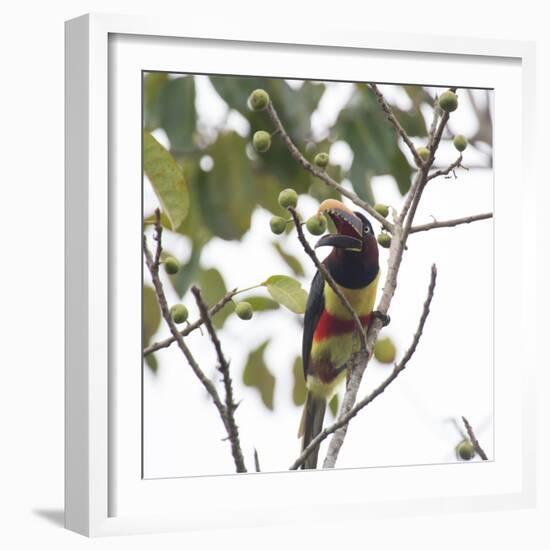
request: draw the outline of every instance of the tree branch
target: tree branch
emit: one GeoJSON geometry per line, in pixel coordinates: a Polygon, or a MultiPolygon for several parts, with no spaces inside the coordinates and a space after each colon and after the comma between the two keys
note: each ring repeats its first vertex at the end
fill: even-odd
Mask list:
{"type": "MultiPolygon", "coordinates": [[[[428,173],[434,161],[436,152],[438,148],[445,128],[449,119],[449,112],[445,111],[442,115],[438,125],[434,114],[434,121],[430,130],[430,134],[428,146],[429,155],[425,162],[421,167],[410,190],[398,219],[399,223],[403,226],[403,234],[405,241],[408,235],[421,197],[428,180],[428,173]],[[432,130],[435,126],[435,131],[432,130]]],[[[456,92],[456,88],[450,88],[451,91],[456,92]]]]}
{"type": "MultiPolygon", "coordinates": [[[[440,120],[433,123],[436,128],[429,142],[430,155],[423,166],[419,168],[412,186],[394,225],[389,254],[386,278],[382,295],[377,309],[383,316],[387,314],[397,286],[397,278],[411,225],[423,191],[427,181],[427,174],[434,160],[436,152],[449,117],[449,113],[444,111],[440,120]]],[[[339,418],[343,417],[351,411],[356,401],[362,378],[383,323],[376,318],[369,325],[367,333],[367,354],[366,359],[362,361],[356,357],[351,358],[351,368],[340,412],[339,418]]],[[[334,467],[340,450],[345,438],[348,424],[344,424],[332,437],[324,464],[325,468],[334,467]]]]}
{"type": "Polygon", "coordinates": [[[254,448],[254,457],[255,471],[257,472],[261,472],[260,464],[259,460],[259,456],[258,452],[256,448],[254,448]]]}
{"type": "Polygon", "coordinates": [[[296,146],[286,131],[272,103],[270,101],[267,107],[267,111],[276,129],[276,133],[280,135],[291,155],[302,167],[316,177],[323,181],[330,187],[337,190],[341,194],[349,199],[355,204],[366,211],[382,225],[389,233],[393,233],[393,224],[383,217],[368,203],[362,200],[354,193],[349,191],[327,174],[324,169],[320,169],[309,162],[302,154],[296,146]]]}
{"type": "Polygon", "coordinates": [[[459,225],[472,223],[472,222],[484,220],[489,219],[493,217],[493,213],[482,213],[484,214],[479,214],[440,222],[436,221],[429,223],[415,226],[411,227],[409,234],[410,233],[415,233],[440,228],[454,227],[459,225]]]}
{"type": "Polygon", "coordinates": [[[458,158],[450,165],[446,169],[441,169],[429,174],[426,181],[429,181],[440,176],[445,176],[452,172],[458,167],[462,167],[462,162],[463,158],[461,153],[458,158]]]}
{"type": "Polygon", "coordinates": [[[363,326],[359,317],[344,294],[340,290],[333,278],[325,266],[320,261],[306,239],[298,216],[294,208],[290,207],[288,209],[291,215],[295,225],[300,243],[317,268],[321,273],[324,279],[340,300],[353,319],[355,326],[360,338],[361,350],[366,353],[367,345],[367,341],[365,332],[363,326]]]}
{"type": "MultiPolygon", "coordinates": [[[[145,235],[143,235],[143,248],[146,264],[150,272],[160,309],[163,317],[180,349],[184,355],[192,370],[212,399],[227,432],[230,435],[227,412],[212,381],[206,376],[197,363],[178,330],[171,316],[162,284],[159,276],[160,254],[162,250],[161,242],[162,228],[160,221],[160,211],[156,208],[155,215],[155,236],[154,238],[157,242],[157,249],[154,258],[147,245],[147,240],[145,235]]],[[[238,465],[236,465],[238,471],[238,465]]]]}
{"type": "Polygon", "coordinates": [[[234,400],[231,375],[230,376],[229,364],[224,355],[221,347],[221,343],[214,328],[207,306],[203,299],[200,291],[196,286],[192,286],[191,291],[193,294],[201,315],[201,317],[207,329],[215,348],[219,363],[218,370],[221,372],[225,391],[225,408],[227,420],[227,431],[231,446],[233,458],[238,472],[246,472],[244,460],[239,438],[239,431],[236,423],[234,414],[238,406],[234,400]]]}
{"type": "Polygon", "coordinates": [[[382,109],[387,116],[388,120],[392,123],[410,151],[418,167],[423,167],[424,162],[418,153],[415,146],[399,122],[378,87],[375,83],[368,83],[369,86],[375,94],[382,109]]]}
{"type": "MultiPolygon", "coordinates": [[[[208,312],[210,317],[212,317],[222,309],[227,303],[231,301],[234,296],[240,292],[239,290],[235,288],[227,293],[223,298],[210,308],[208,312]]],[[[176,341],[176,338],[172,336],[150,345],[143,350],[143,355],[144,357],[154,352],[169,346],[176,341]]],[[[204,324],[204,319],[201,317],[196,321],[187,325],[185,329],[178,332],[183,338],[204,324]]]]}
{"type": "Polygon", "coordinates": [[[487,455],[481,447],[470,424],[466,418],[462,415],[462,420],[466,429],[469,438],[476,452],[482,460],[487,461],[488,459],[487,455]]]}
{"type": "MultiPolygon", "coordinates": [[[[427,297],[424,303],[421,316],[411,344],[400,362],[394,366],[391,374],[375,390],[360,401],[349,411],[339,417],[337,421],[330,426],[322,430],[309,444],[289,469],[294,470],[299,468],[318,445],[331,434],[336,432],[347,426],[351,420],[364,408],[385,391],[385,390],[399,375],[406,367],[415,352],[423,332],[426,320],[429,314],[431,302],[433,298],[436,283],[437,271],[435,264],[431,267],[430,283],[428,289],[427,297]]],[[[333,467],[336,457],[331,456],[329,448],[329,453],[325,459],[324,468],[333,467]]]]}

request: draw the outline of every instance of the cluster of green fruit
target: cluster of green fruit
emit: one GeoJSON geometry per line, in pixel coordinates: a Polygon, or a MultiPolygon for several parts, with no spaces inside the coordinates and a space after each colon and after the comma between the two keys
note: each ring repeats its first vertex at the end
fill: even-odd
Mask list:
{"type": "MultiPolygon", "coordinates": [[[[173,321],[177,324],[181,324],[187,321],[189,313],[187,307],[183,304],[176,304],[170,307],[170,314],[173,321]]],[[[167,274],[172,275],[176,275],[180,269],[180,265],[179,261],[175,258],[171,256],[167,256],[163,261],[164,267],[167,274]]]]}
{"type": "MultiPolygon", "coordinates": [[[[455,111],[458,107],[458,97],[456,93],[450,90],[446,90],[438,99],[438,106],[444,111],[448,113],[455,111]]],[[[468,142],[464,135],[459,134],[454,136],[453,141],[453,145],[459,152],[463,152],[467,148],[468,142]]],[[[416,151],[421,159],[425,162],[430,156],[430,150],[426,147],[420,147],[416,149],[416,151]]]]}
{"type": "MultiPolygon", "coordinates": [[[[456,134],[453,139],[453,145],[458,151],[462,153],[468,146],[468,142],[464,135],[460,134],[456,134]]],[[[423,161],[427,161],[430,155],[430,150],[426,147],[420,147],[415,150],[423,161]]]]}
{"type": "MultiPolygon", "coordinates": [[[[262,111],[268,108],[270,101],[269,93],[262,89],[255,89],[250,95],[247,102],[249,108],[253,111],[262,111]]],[[[258,130],[253,134],[252,143],[255,150],[260,153],[265,153],[270,149],[272,140],[272,134],[264,130],[258,130]]],[[[329,165],[329,157],[327,153],[321,152],[316,155],[313,162],[316,167],[324,169],[329,165]]]]}
{"type": "MultiPolygon", "coordinates": [[[[391,236],[387,233],[383,231],[378,235],[377,240],[380,246],[385,248],[389,248],[391,244],[391,236]]],[[[389,213],[389,208],[386,204],[376,203],[373,208],[376,212],[386,219],[389,213]]]]}
{"type": "MultiPolygon", "coordinates": [[[[255,89],[250,95],[248,99],[248,107],[253,111],[261,111],[266,109],[271,101],[269,95],[264,89],[255,89]]],[[[255,150],[261,153],[267,152],[271,146],[271,135],[268,131],[260,130],[254,133],[252,143],[255,150]]]]}
{"type": "MultiPolygon", "coordinates": [[[[189,313],[187,307],[183,304],[179,303],[174,305],[170,308],[170,315],[175,324],[181,324],[187,321],[189,313]]],[[[235,312],[240,319],[249,320],[253,317],[253,311],[252,307],[248,302],[242,301],[235,305],[235,312]]],[[[180,268],[180,264],[177,259],[171,256],[167,256],[163,261],[164,267],[167,274],[172,275],[177,274],[180,268]]]]}
{"type": "MultiPolygon", "coordinates": [[[[327,225],[326,218],[320,213],[309,218],[305,224],[308,231],[313,235],[317,236],[322,234],[326,231],[327,225]]],[[[280,192],[278,199],[279,204],[283,209],[296,208],[298,201],[298,196],[295,190],[289,188],[280,192]]],[[[278,216],[273,216],[270,221],[271,231],[277,235],[281,234],[285,231],[287,224],[292,220],[278,216]]]]}

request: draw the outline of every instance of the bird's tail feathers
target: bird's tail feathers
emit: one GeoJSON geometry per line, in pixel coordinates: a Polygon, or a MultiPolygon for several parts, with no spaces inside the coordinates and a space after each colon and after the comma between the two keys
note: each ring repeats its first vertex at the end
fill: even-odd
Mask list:
{"type": "MultiPolygon", "coordinates": [[[[308,390],[300,424],[298,436],[302,438],[302,451],[306,448],[313,439],[322,431],[324,418],[326,407],[326,400],[322,397],[318,398],[314,397],[308,390]]],[[[316,469],[319,451],[319,446],[308,456],[303,465],[303,469],[316,469]]]]}

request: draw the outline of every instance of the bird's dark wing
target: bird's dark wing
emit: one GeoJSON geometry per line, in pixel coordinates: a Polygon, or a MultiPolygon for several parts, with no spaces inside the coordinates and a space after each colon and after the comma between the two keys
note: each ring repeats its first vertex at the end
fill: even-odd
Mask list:
{"type": "Polygon", "coordinates": [[[319,270],[313,278],[306,307],[304,318],[304,323],[302,347],[302,353],[304,376],[307,377],[308,367],[313,338],[319,319],[324,309],[325,304],[324,297],[324,279],[319,270]]]}

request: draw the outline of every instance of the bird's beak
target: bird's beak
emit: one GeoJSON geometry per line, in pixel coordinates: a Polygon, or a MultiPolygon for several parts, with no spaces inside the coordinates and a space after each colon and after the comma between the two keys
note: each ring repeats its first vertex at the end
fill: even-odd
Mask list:
{"type": "Polygon", "coordinates": [[[362,237],[363,233],[363,221],[351,211],[346,205],[339,201],[334,199],[327,199],[320,204],[318,214],[322,213],[329,216],[336,227],[337,233],[325,235],[316,243],[315,248],[322,246],[331,246],[343,249],[361,251],[363,243],[362,237]]]}

